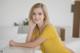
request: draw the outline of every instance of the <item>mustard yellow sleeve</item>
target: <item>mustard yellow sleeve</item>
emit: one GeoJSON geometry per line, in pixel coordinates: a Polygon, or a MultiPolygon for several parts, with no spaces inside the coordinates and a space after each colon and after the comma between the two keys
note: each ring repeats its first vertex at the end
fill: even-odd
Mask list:
{"type": "Polygon", "coordinates": [[[52,35],[51,29],[48,27],[46,27],[43,31],[40,36],[42,38],[50,39],[52,35]]]}

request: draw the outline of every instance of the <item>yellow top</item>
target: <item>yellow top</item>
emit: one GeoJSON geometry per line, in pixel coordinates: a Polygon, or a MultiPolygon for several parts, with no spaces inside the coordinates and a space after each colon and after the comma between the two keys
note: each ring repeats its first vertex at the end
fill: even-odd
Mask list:
{"type": "Polygon", "coordinates": [[[66,49],[61,41],[60,37],[59,37],[55,27],[51,25],[47,25],[42,32],[42,33],[39,34],[38,30],[37,32],[36,30],[33,34],[33,37],[38,38],[39,37],[44,38],[48,39],[47,40],[43,42],[40,46],[42,51],[42,53],[69,53],[71,52],[66,49]]]}

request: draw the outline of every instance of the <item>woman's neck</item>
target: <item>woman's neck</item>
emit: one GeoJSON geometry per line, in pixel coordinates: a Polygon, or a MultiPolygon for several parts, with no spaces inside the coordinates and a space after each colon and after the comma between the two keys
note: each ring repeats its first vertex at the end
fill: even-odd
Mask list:
{"type": "Polygon", "coordinates": [[[42,22],[38,24],[39,30],[41,31],[44,27],[44,22],[42,22]]]}

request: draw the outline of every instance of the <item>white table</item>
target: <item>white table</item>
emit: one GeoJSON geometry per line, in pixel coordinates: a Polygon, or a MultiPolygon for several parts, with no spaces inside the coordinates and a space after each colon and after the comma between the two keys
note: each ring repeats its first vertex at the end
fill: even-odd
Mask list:
{"type": "Polygon", "coordinates": [[[71,49],[76,53],[80,53],[80,39],[77,38],[78,40],[73,41],[65,45],[67,46],[67,47],[71,49]]]}
{"type": "Polygon", "coordinates": [[[35,53],[34,48],[22,48],[18,47],[20,48],[16,47],[18,48],[14,47],[6,47],[3,49],[3,53],[35,53]]]}

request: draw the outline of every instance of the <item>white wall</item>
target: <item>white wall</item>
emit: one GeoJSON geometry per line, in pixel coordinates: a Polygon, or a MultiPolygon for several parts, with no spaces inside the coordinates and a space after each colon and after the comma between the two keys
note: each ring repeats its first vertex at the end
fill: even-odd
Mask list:
{"type": "Polygon", "coordinates": [[[73,20],[73,14],[71,12],[71,4],[73,3],[72,0],[0,0],[0,38],[4,37],[3,38],[4,40],[5,36],[7,39],[9,37],[7,35],[11,36],[9,35],[14,36],[15,34],[17,29],[14,27],[13,26],[11,30],[11,25],[12,27],[14,22],[18,22],[19,23],[23,21],[21,20],[24,20],[27,16],[28,18],[28,14],[30,9],[33,4],[38,2],[42,2],[46,4],[48,9],[50,20],[52,23],[58,26],[67,27],[71,27],[67,29],[66,33],[66,37],[69,38],[72,36],[72,26],[73,22],[72,24],[73,20]],[[10,35],[9,33],[10,31],[10,35]],[[8,29],[10,30],[7,30],[8,29]],[[4,34],[5,32],[5,35],[4,34]]]}
{"type": "Polygon", "coordinates": [[[63,26],[72,26],[72,22],[73,20],[71,12],[71,5],[72,1],[70,0],[43,0],[45,1],[41,0],[33,0],[35,1],[29,0],[0,0],[0,12],[1,10],[0,15],[0,26],[12,26],[14,22],[22,22],[20,21],[24,20],[24,18],[28,17],[28,15],[30,8],[34,3],[38,2],[42,2],[46,4],[48,9],[49,15],[51,22],[52,22],[56,25],[63,26]]]}

